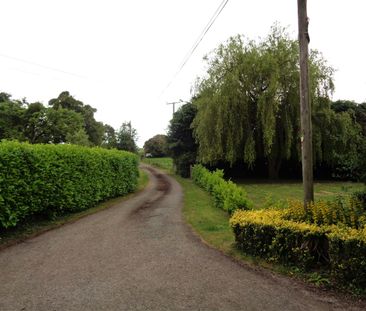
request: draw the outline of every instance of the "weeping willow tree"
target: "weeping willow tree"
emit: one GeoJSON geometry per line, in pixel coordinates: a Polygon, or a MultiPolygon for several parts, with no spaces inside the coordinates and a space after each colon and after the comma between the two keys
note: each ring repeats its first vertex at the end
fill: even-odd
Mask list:
{"type": "MultiPolygon", "coordinates": [[[[284,29],[275,25],[266,39],[259,42],[250,41],[241,36],[232,37],[226,43],[221,45],[209,55],[205,59],[208,65],[205,77],[197,80],[195,90],[195,101],[198,111],[192,125],[196,139],[199,145],[198,158],[202,163],[214,164],[219,161],[224,161],[232,164],[242,161],[252,168],[258,160],[263,161],[268,168],[269,177],[277,178],[283,160],[296,159],[300,161],[300,157],[299,86],[298,42],[291,39],[284,29]]],[[[333,71],[318,52],[312,52],[310,59],[310,89],[312,108],[314,117],[321,111],[330,111],[330,104],[329,97],[333,90],[332,75],[333,71]]],[[[315,145],[319,147],[314,153],[322,153],[322,143],[317,141],[315,145]]],[[[323,139],[323,135],[315,135],[316,139],[323,139]]],[[[318,129],[313,129],[316,134],[318,129]]]]}

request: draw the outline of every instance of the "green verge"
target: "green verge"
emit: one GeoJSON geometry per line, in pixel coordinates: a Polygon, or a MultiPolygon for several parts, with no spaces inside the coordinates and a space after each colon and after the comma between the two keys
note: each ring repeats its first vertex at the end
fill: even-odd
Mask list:
{"type": "Polygon", "coordinates": [[[0,250],[9,246],[16,244],[25,240],[39,235],[50,230],[57,228],[65,224],[74,222],[84,217],[101,211],[121,203],[129,199],[144,189],[148,185],[149,178],[146,172],[139,170],[139,174],[138,185],[135,191],[125,196],[114,198],[100,203],[93,207],[83,211],[59,216],[53,219],[32,218],[24,222],[17,227],[5,230],[0,228],[0,250]]]}
{"type": "MultiPolygon", "coordinates": [[[[247,263],[269,267],[278,271],[284,270],[284,268],[270,264],[259,258],[252,257],[244,254],[235,247],[235,243],[233,231],[229,224],[230,217],[227,212],[214,206],[213,198],[207,192],[195,185],[191,179],[185,179],[175,175],[174,178],[179,182],[183,189],[184,197],[183,215],[185,220],[192,228],[195,233],[200,236],[205,243],[215,248],[239,261],[247,263]]],[[[289,275],[293,273],[288,270],[289,275]]]]}

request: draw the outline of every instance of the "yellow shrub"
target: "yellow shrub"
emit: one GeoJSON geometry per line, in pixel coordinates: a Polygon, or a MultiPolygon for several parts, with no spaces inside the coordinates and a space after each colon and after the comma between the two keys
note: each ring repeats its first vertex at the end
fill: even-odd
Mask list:
{"type": "Polygon", "coordinates": [[[363,208],[361,202],[353,197],[347,197],[343,198],[339,198],[333,201],[322,201],[312,202],[304,208],[303,203],[299,201],[288,201],[288,207],[284,214],[284,219],[293,220],[299,222],[305,222],[320,225],[324,225],[343,224],[352,228],[358,229],[363,227],[365,223],[366,213],[363,208]]]}

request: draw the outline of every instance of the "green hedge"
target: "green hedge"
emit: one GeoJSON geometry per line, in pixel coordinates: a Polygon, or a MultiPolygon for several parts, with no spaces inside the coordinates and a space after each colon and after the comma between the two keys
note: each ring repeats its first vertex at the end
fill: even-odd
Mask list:
{"type": "Polygon", "coordinates": [[[279,210],[261,210],[257,211],[236,211],[229,220],[234,232],[237,246],[246,253],[273,261],[288,265],[294,265],[306,269],[322,267],[329,271],[335,283],[354,288],[366,290],[366,228],[354,229],[342,225],[318,226],[314,224],[302,223],[285,219],[285,211],[279,210]]]}
{"type": "Polygon", "coordinates": [[[331,226],[329,232],[327,235],[329,242],[329,254],[331,266],[331,273],[332,277],[351,288],[356,288],[366,290],[366,228],[360,229],[358,230],[349,228],[342,226],[331,226]]]}
{"type": "Polygon", "coordinates": [[[133,154],[115,150],[108,150],[100,148],[90,148],[71,145],[31,145],[26,143],[10,142],[0,142],[0,227],[6,228],[14,226],[27,217],[34,214],[53,216],[86,209],[105,199],[127,194],[136,188],[138,179],[138,158],[133,154]]]}
{"type": "Polygon", "coordinates": [[[218,170],[211,172],[202,166],[203,165],[198,164],[193,167],[192,172],[192,178],[195,183],[202,188],[209,192],[213,197],[215,206],[220,208],[226,211],[231,214],[237,209],[243,209],[245,210],[249,208],[249,202],[247,198],[246,192],[231,181],[224,180],[222,170],[218,170]]]}
{"type": "Polygon", "coordinates": [[[350,196],[338,197],[335,199],[326,201],[321,200],[307,204],[305,209],[302,201],[289,201],[285,214],[285,218],[293,221],[310,223],[318,225],[328,225],[339,224],[356,229],[364,227],[366,223],[366,209],[362,201],[362,192],[358,192],[350,196]]]}

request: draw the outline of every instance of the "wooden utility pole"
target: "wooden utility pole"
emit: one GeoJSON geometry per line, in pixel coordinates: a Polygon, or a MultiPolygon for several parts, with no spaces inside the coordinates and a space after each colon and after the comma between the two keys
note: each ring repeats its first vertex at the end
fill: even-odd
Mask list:
{"type": "Polygon", "coordinates": [[[176,102],[171,102],[166,104],[169,105],[173,105],[173,116],[174,118],[175,108],[175,104],[181,103],[184,102],[181,98],[180,100],[176,102]]]}
{"type": "Polygon", "coordinates": [[[300,98],[301,132],[302,165],[302,169],[304,194],[304,206],[313,201],[314,201],[313,178],[313,163],[312,140],[311,109],[309,97],[308,49],[308,44],[310,40],[309,36],[308,27],[309,20],[307,14],[307,0],[298,0],[298,22],[299,36],[300,58],[300,98]]]}

